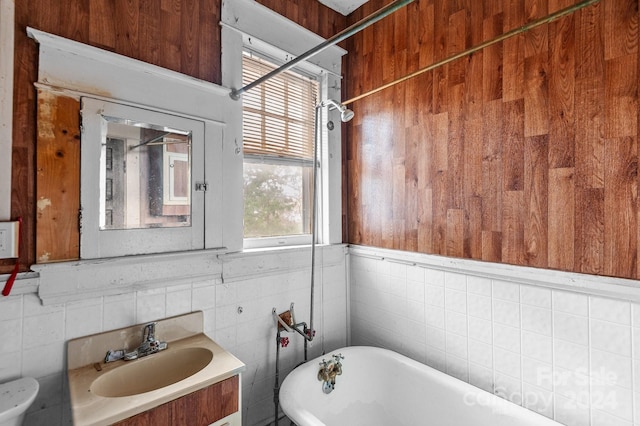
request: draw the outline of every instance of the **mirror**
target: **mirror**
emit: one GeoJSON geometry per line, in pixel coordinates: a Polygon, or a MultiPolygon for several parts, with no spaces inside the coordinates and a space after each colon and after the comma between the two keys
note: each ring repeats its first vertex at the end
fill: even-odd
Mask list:
{"type": "Polygon", "coordinates": [[[102,230],[157,228],[191,226],[191,149],[192,135],[190,131],[102,115],[107,127],[106,136],[103,140],[100,165],[100,209],[99,226],[102,230]]]}

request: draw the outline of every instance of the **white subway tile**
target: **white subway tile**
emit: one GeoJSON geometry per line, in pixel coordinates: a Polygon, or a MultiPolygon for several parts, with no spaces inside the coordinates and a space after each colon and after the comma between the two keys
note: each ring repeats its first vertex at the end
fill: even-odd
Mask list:
{"type": "Polygon", "coordinates": [[[167,291],[166,302],[166,316],[168,317],[185,314],[191,312],[192,312],[191,306],[192,302],[192,293],[191,288],[189,285],[188,288],[181,288],[180,290],[172,291],[167,291]]]}
{"type": "Polygon", "coordinates": [[[68,307],[66,311],[65,324],[65,340],[73,339],[77,337],[85,336],[97,333],[103,330],[103,304],[92,304],[94,305],[84,306],[76,305],[72,307],[68,307]]]}
{"type": "Polygon", "coordinates": [[[553,363],[553,346],[551,337],[538,334],[526,331],[522,331],[522,353],[530,357],[548,364],[553,363]]]}
{"type": "Polygon", "coordinates": [[[223,306],[226,304],[222,303],[218,304],[217,293],[225,285],[209,285],[202,287],[194,287],[192,290],[192,302],[191,302],[193,310],[199,310],[211,308],[218,306],[223,306]]]}
{"type": "Polygon", "coordinates": [[[493,318],[494,322],[512,326],[515,327],[520,327],[520,304],[503,300],[493,299],[493,318]]]}
{"type": "Polygon", "coordinates": [[[14,352],[18,350],[22,347],[22,319],[12,319],[8,320],[0,321],[0,355],[14,352]]]}
{"type": "Polygon", "coordinates": [[[112,330],[129,326],[136,324],[136,300],[135,293],[131,293],[115,296],[104,296],[103,313],[103,330],[112,330]]]}
{"type": "MultiPolygon", "coordinates": [[[[602,413],[606,413],[619,419],[630,422],[633,421],[633,395],[631,390],[621,388],[616,386],[596,385],[591,385],[591,405],[592,413],[598,412],[602,413]]],[[[609,425],[613,423],[605,423],[599,422],[596,424],[609,425]]],[[[593,419],[595,420],[595,414],[593,419]]]]}
{"type": "Polygon", "coordinates": [[[591,426],[632,426],[631,422],[612,415],[608,413],[594,409],[592,409],[592,419],[591,426]]]}
{"type": "Polygon", "coordinates": [[[494,350],[494,367],[496,371],[507,375],[516,379],[521,379],[521,363],[520,354],[515,353],[501,348],[496,347],[494,350]]]}
{"type": "Polygon", "coordinates": [[[520,285],[512,282],[495,280],[494,279],[492,289],[494,298],[519,303],[520,299],[520,285]]]}
{"type": "Polygon", "coordinates": [[[426,350],[426,359],[427,365],[431,366],[431,367],[443,372],[446,372],[446,356],[444,351],[431,346],[427,345],[426,350]]]}
{"type": "Polygon", "coordinates": [[[583,371],[583,374],[588,374],[589,368],[589,352],[587,347],[559,339],[554,339],[554,365],[569,370],[573,370],[575,369],[583,371]]]}
{"type": "Polygon", "coordinates": [[[160,289],[146,290],[137,292],[136,297],[136,320],[140,323],[157,320],[166,317],[166,291],[165,287],[160,289]]]}
{"type": "Polygon", "coordinates": [[[591,344],[593,348],[602,350],[628,357],[632,357],[631,346],[631,327],[603,321],[592,319],[590,325],[591,344]]]}
{"type": "Polygon", "coordinates": [[[469,361],[488,369],[493,369],[493,350],[492,346],[474,339],[468,339],[468,355],[469,361]]]}
{"type": "Polygon", "coordinates": [[[22,365],[22,354],[18,347],[15,352],[6,353],[4,354],[0,353],[0,382],[6,381],[19,378],[22,374],[21,375],[22,365]]]}
{"type": "Polygon", "coordinates": [[[522,367],[523,381],[527,383],[549,391],[553,391],[553,368],[551,364],[544,363],[534,359],[526,357],[522,357],[522,367]]]}
{"type": "Polygon", "coordinates": [[[550,390],[543,389],[523,382],[523,406],[548,418],[552,419],[554,414],[553,403],[553,394],[550,390]]]}
{"type": "Polygon", "coordinates": [[[42,315],[47,314],[58,312],[63,312],[65,308],[63,304],[42,305],[40,298],[35,294],[23,294],[23,311],[25,317],[32,316],[42,315]]]}
{"type": "Polygon", "coordinates": [[[638,303],[631,303],[632,324],[635,327],[640,327],[640,304],[638,303]]]}
{"type": "Polygon", "coordinates": [[[46,314],[35,316],[25,317],[23,321],[23,348],[28,349],[35,348],[44,345],[64,340],[64,311],[54,311],[46,314]]]}
{"type": "Polygon", "coordinates": [[[445,330],[428,326],[426,328],[426,343],[427,345],[444,352],[446,348],[445,340],[445,330]]]}
{"type": "Polygon", "coordinates": [[[521,353],[521,329],[495,323],[494,322],[493,330],[493,344],[497,347],[509,350],[517,353],[521,353]]]}
{"type": "Polygon", "coordinates": [[[553,372],[553,376],[554,392],[575,400],[577,404],[584,404],[589,407],[590,397],[590,388],[589,384],[590,380],[588,370],[584,369],[564,369],[554,365],[553,372]]]}
{"type": "Polygon", "coordinates": [[[446,373],[461,380],[467,382],[469,381],[469,373],[468,362],[464,359],[453,356],[447,354],[446,361],[446,373]]]}
{"type": "Polygon", "coordinates": [[[590,298],[590,316],[591,318],[614,322],[625,325],[631,325],[631,306],[629,302],[600,297],[592,296],[590,298]]]}
{"type": "Polygon", "coordinates": [[[489,344],[493,344],[492,322],[478,318],[468,317],[468,327],[469,335],[476,339],[480,341],[489,344]]]}
{"type": "Polygon", "coordinates": [[[556,290],[552,290],[552,304],[554,310],[577,315],[588,316],[588,296],[578,293],[556,290]]]}
{"type": "Polygon", "coordinates": [[[395,262],[389,261],[389,275],[392,277],[404,280],[406,280],[407,274],[407,265],[402,263],[395,262]]]}
{"type": "Polygon", "coordinates": [[[466,279],[466,275],[457,273],[449,272],[444,272],[444,284],[447,289],[452,289],[463,292],[467,291],[466,279]]]}
{"type": "Polygon", "coordinates": [[[447,358],[449,355],[453,355],[462,359],[468,359],[468,354],[467,339],[465,337],[450,333],[446,333],[445,337],[446,339],[446,348],[447,358]]]}
{"type": "Polygon", "coordinates": [[[480,277],[474,276],[467,276],[467,288],[468,292],[473,294],[482,296],[491,297],[492,289],[491,283],[491,279],[487,278],[480,277]]]}
{"type": "Polygon", "coordinates": [[[524,305],[521,306],[522,324],[523,330],[527,330],[547,336],[552,336],[552,318],[551,311],[548,309],[524,305]]]}
{"type": "Polygon", "coordinates": [[[512,402],[517,405],[522,405],[522,382],[519,380],[507,375],[496,372],[494,378],[495,382],[494,393],[499,396],[512,402]]]}
{"type": "Polygon", "coordinates": [[[555,420],[566,426],[586,426],[590,425],[590,413],[588,401],[584,402],[573,397],[569,398],[555,391],[554,396],[554,400],[555,420]]]}
{"type": "Polygon", "coordinates": [[[424,303],[408,300],[407,303],[407,309],[406,314],[408,319],[422,324],[424,325],[426,323],[425,314],[425,307],[424,303]]]}
{"type": "Polygon", "coordinates": [[[46,344],[28,349],[24,349],[22,353],[22,375],[36,378],[53,374],[54,373],[62,373],[66,369],[64,364],[65,342],[61,340],[52,343],[46,344]]]}
{"type": "Polygon", "coordinates": [[[23,301],[23,296],[12,296],[10,297],[4,297],[0,298],[0,321],[8,320],[13,319],[18,319],[22,318],[23,311],[22,307],[23,301]]]}
{"type": "Polygon", "coordinates": [[[444,308],[445,304],[445,293],[443,287],[428,285],[425,288],[425,299],[427,304],[444,308]]]}
{"type": "Polygon", "coordinates": [[[418,282],[424,285],[425,277],[425,269],[421,267],[417,266],[408,266],[407,269],[407,280],[410,281],[418,282]]]}
{"type": "Polygon", "coordinates": [[[440,308],[432,307],[427,307],[425,313],[426,323],[428,326],[435,327],[442,329],[444,329],[445,325],[445,319],[444,310],[440,308]]]}
{"type": "Polygon", "coordinates": [[[439,286],[444,286],[445,279],[444,278],[444,271],[437,270],[433,269],[425,269],[425,280],[426,284],[430,285],[439,286]]]}
{"type": "Polygon", "coordinates": [[[524,285],[520,285],[520,300],[522,304],[531,306],[535,306],[541,308],[551,309],[551,290],[547,288],[532,286],[524,285]]]}
{"type": "Polygon", "coordinates": [[[469,316],[471,316],[488,320],[492,320],[492,305],[491,298],[469,293],[467,296],[467,308],[469,316]]]}
{"type": "Polygon", "coordinates": [[[594,384],[617,386],[629,389],[632,389],[633,380],[632,373],[632,361],[630,357],[624,357],[601,351],[592,348],[591,353],[591,377],[594,384]]]}
{"type": "Polygon", "coordinates": [[[553,320],[553,328],[554,338],[561,339],[586,346],[589,342],[589,321],[587,317],[573,315],[560,312],[555,312],[553,320]]]}
{"type": "Polygon", "coordinates": [[[425,289],[426,285],[422,282],[418,281],[407,281],[407,299],[415,301],[422,303],[426,302],[425,301],[425,289]]]}
{"type": "Polygon", "coordinates": [[[470,362],[469,365],[469,383],[475,386],[488,392],[493,393],[494,384],[493,379],[493,370],[470,362]]]}
{"type": "Polygon", "coordinates": [[[466,292],[459,291],[445,288],[445,309],[450,310],[461,313],[467,313],[467,303],[466,299],[467,295],[466,292]]]}
{"type": "Polygon", "coordinates": [[[466,315],[451,311],[445,311],[445,328],[447,332],[451,332],[463,336],[468,336],[467,323],[467,317],[466,315]]]}
{"type": "MultiPolygon", "coordinates": [[[[220,284],[215,286],[215,306],[220,306],[236,304],[238,299],[237,298],[237,288],[236,283],[228,283],[224,284],[220,284]]],[[[195,310],[195,303],[194,308],[195,310]]]]}

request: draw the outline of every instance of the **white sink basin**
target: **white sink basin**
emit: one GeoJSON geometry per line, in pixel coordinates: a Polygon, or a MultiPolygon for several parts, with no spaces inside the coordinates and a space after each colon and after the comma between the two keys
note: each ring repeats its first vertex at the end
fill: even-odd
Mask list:
{"type": "Polygon", "coordinates": [[[200,347],[190,347],[175,349],[169,348],[164,351],[131,361],[122,361],[123,365],[103,374],[92,382],[89,389],[93,394],[103,397],[122,397],[136,395],[160,389],[185,379],[204,369],[213,360],[213,354],[209,349],[200,347]]]}

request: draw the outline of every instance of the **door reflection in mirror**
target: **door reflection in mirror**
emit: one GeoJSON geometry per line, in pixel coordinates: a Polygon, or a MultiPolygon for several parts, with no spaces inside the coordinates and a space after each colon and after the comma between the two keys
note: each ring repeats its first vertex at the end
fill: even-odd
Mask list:
{"type": "Polygon", "coordinates": [[[190,131],[175,129],[153,124],[136,122],[120,118],[103,116],[106,133],[101,152],[100,189],[100,230],[191,226],[191,149],[192,135],[190,131]]]}

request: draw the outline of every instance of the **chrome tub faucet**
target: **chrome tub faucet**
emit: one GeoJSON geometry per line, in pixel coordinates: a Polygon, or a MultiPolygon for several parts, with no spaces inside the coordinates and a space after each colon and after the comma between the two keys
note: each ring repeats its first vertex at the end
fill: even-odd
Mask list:
{"type": "Polygon", "coordinates": [[[341,360],[345,358],[340,354],[334,354],[331,359],[327,361],[323,359],[319,364],[320,368],[317,376],[318,380],[323,382],[322,387],[324,393],[328,394],[333,391],[334,387],[335,387],[336,377],[337,376],[342,374],[342,367],[341,360]]]}

